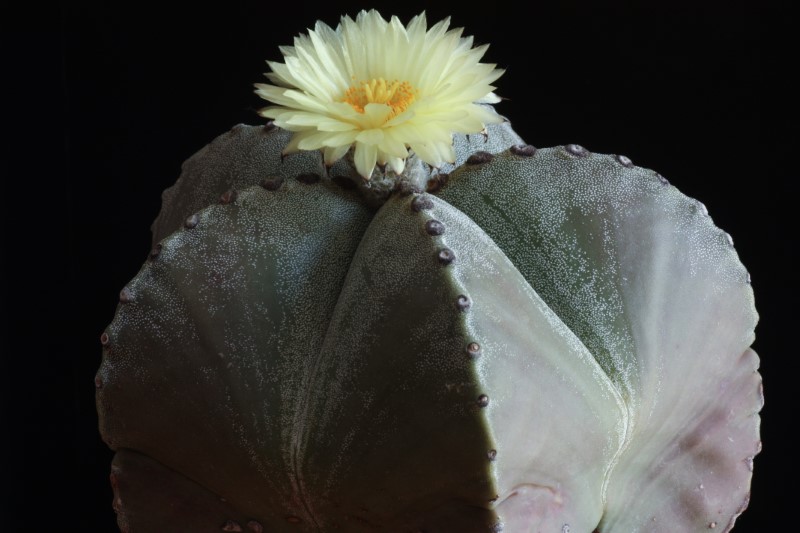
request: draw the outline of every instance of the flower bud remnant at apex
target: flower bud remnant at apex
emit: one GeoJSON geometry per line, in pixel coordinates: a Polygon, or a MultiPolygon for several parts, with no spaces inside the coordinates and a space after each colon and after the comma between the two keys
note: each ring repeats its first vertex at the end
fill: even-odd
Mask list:
{"type": "Polygon", "coordinates": [[[433,166],[455,161],[452,133],[470,134],[482,131],[485,125],[504,121],[492,108],[478,104],[499,102],[491,84],[504,72],[493,65],[478,62],[489,45],[472,48],[472,37],[461,37],[462,28],[448,30],[449,18],[428,29],[424,13],[414,17],[405,28],[396,16],[386,22],[376,10],[360,12],[354,20],[345,15],[335,31],[320,21],[308,34],[297,37],[292,47],[281,47],[286,63],[268,62],[272,72],[265,75],[276,85],[256,84],[258,96],[277,104],[258,111],[261,116],[274,119],[276,125],[295,133],[282,153],[323,149],[325,164],[329,167],[355,145],[354,160],[357,171],[366,179],[370,178],[376,164],[386,165],[397,174],[403,172],[409,148],[423,161],[433,166]]]}

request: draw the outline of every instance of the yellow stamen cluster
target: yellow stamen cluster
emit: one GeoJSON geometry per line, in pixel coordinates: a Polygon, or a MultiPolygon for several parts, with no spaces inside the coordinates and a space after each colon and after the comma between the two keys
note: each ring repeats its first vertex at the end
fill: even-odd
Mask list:
{"type": "Polygon", "coordinates": [[[348,104],[360,113],[365,113],[364,107],[370,103],[386,104],[391,107],[392,111],[387,120],[403,112],[415,101],[417,92],[408,81],[396,81],[388,82],[383,78],[377,78],[369,81],[360,82],[346,90],[342,101],[348,104]]]}

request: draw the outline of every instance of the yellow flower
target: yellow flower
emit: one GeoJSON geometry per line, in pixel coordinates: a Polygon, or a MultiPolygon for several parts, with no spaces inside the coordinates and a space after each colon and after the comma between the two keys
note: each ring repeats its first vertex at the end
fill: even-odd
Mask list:
{"type": "Polygon", "coordinates": [[[259,115],[273,119],[276,125],[294,133],[283,154],[323,148],[325,164],[330,166],[355,145],[354,160],[358,173],[366,179],[370,178],[376,163],[387,165],[398,175],[402,172],[410,149],[423,161],[433,166],[456,161],[451,139],[454,132],[468,134],[482,131],[486,124],[503,121],[491,107],[478,104],[499,102],[491,84],[503,73],[492,65],[479,62],[489,45],[472,48],[472,37],[461,38],[462,28],[447,31],[449,18],[428,29],[424,13],[413,18],[405,28],[396,16],[386,22],[376,10],[360,12],[354,20],[345,15],[335,31],[320,21],[308,35],[297,36],[292,47],[281,47],[285,63],[267,62],[273,72],[265,74],[273,84],[256,84],[258,95],[278,105],[260,110],[259,115]]]}

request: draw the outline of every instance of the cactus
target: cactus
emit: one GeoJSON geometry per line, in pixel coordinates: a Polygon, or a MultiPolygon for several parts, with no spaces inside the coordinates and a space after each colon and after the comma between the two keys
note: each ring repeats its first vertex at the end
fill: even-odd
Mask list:
{"type": "Polygon", "coordinates": [[[760,378],[751,344],[757,318],[748,276],[725,233],[714,226],[703,205],[682,195],[658,173],[634,166],[627,157],[595,154],[575,144],[539,150],[523,142],[506,122],[488,125],[485,135],[454,135],[454,163],[434,169],[412,154],[399,172],[376,169],[366,182],[352,151],[331,165],[311,150],[283,157],[292,133],[274,125],[234,127],[188,160],[176,185],[164,192],[162,211],[153,225],[154,246],[140,272],[121,292],[116,317],[101,337],[103,360],[95,380],[101,435],[115,453],[110,476],[120,529],[125,532],[286,531],[598,532],[608,533],[729,530],[747,503],[753,458],[759,451],[760,378]]]}
{"type": "Polygon", "coordinates": [[[102,435],[117,453],[111,473],[122,531],[235,531],[250,524],[251,531],[382,530],[487,531],[503,522],[507,531],[521,531],[539,519],[541,531],[634,531],[698,530],[731,524],[746,497],[752,458],[758,451],[759,378],[750,344],[756,318],[746,274],[724,233],[714,227],[701,205],[683,196],[656,173],[635,167],[626,158],[592,154],[575,145],[539,150],[520,144],[506,124],[490,128],[489,138],[457,138],[459,161],[446,182],[432,180],[433,193],[395,191],[377,210],[367,190],[346,187],[353,169],[343,160],[325,177],[317,155],[305,153],[279,159],[288,134],[278,128],[237,126],[189,160],[177,185],[164,194],[164,209],[154,225],[155,246],[139,275],[122,290],[117,315],[103,336],[104,358],[96,380],[102,435]]]}

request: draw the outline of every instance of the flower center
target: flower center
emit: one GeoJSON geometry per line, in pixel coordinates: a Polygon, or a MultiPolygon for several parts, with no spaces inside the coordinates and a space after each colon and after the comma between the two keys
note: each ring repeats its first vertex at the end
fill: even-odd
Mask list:
{"type": "Polygon", "coordinates": [[[389,119],[405,111],[415,100],[417,92],[408,81],[396,81],[388,82],[383,78],[377,78],[369,81],[358,82],[346,90],[342,101],[348,104],[360,113],[364,113],[365,106],[370,103],[387,104],[392,110],[389,119]]]}

